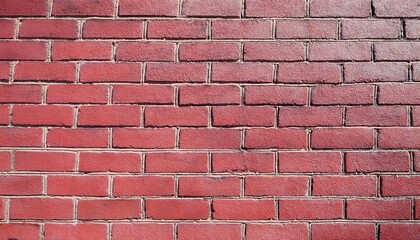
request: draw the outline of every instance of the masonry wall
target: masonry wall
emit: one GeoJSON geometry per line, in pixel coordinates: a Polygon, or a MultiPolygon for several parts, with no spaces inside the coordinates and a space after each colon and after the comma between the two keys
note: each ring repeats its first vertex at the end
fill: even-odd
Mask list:
{"type": "Polygon", "coordinates": [[[420,0],[65,0],[0,0],[0,239],[113,239],[172,239],[251,240],[255,239],[312,240],[420,240],[420,61],[420,0]]]}

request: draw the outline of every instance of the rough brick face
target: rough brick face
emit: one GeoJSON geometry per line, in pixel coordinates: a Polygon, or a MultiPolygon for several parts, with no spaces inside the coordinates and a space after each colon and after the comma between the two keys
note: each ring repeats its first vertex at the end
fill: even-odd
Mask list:
{"type": "Polygon", "coordinates": [[[304,0],[299,0],[295,1],[291,0],[267,0],[269,1],[261,0],[246,0],[246,6],[245,15],[248,17],[303,17],[305,14],[305,4],[304,0]]]}
{"type": "Polygon", "coordinates": [[[308,225],[299,223],[297,224],[246,224],[246,238],[251,240],[264,239],[269,239],[277,237],[290,239],[291,240],[308,239],[308,225]]]}
{"type": "Polygon", "coordinates": [[[75,225],[71,224],[46,224],[44,230],[45,228],[45,239],[55,239],[60,238],[69,239],[73,238],[80,239],[88,236],[96,239],[105,240],[107,236],[107,228],[106,224],[99,224],[84,223],[75,225]]]}
{"type": "Polygon", "coordinates": [[[154,238],[163,239],[172,239],[174,226],[171,224],[165,224],[141,223],[139,224],[114,224],[112,228],[112,239],[131,239],[141,237],[141,239],[149,240],[153,240],[154,238]]]}
{"type": "Polygon", "coordinates": [[[313,17],[367,17],[370,15],[371,5],[370,7],[371,2],[368,0],[355,0],[351,2],[344,0],[315,0],[311,2],[310,9],[310,15],[313,17]]]}
{"type": "Polygon", "coordinates": [[[108,38],[113,39],[115,38],[128,39],[142,38],[143,34],[143,22],[141,21],[112,20],[89,20],[84,23],[83,28],[83,37],[89,39],[99,38],[108,39],[108,38]]]}
{"type": "Polygon", "coordinates": [[[57,39],[76,39],[77,37],[78,25],[77,21],[73,20],[62,20],[56,19],[52,20],[48,19],[24,19],[21,23],[19,30],[19,37],[24,38],[34,38],[57,39]]]}
{"type": "Polygon", "coordinates": [[[0,0],[0,239],[17,240],[27,239],[170,240],[258,240],[262,239],[309,240],[419,240],[420,226],[420,0],[0,0]]]}

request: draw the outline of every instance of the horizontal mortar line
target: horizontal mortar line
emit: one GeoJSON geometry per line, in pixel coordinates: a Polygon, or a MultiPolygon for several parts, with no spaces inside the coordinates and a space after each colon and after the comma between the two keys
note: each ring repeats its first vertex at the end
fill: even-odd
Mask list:
{"type": "Polygon", "coordinates": [[[219,200],[229,200],[236,201],[240,200],[249,201],[273,201],[292,200],[336,200],[342,202],[349,200],[364,200],[368,201],[375,200],[385,201],[400,200],[409,200],[416,196],[402,197],[377,197],[357,196],[353,197],[345,196],[292,196],[288,197],[282,196],[283,197],[265,196],[248,196],[242,197],[238,196],[224,197],[217,196],[199,197],[189,197],[161,196],[138,196],[116,197],[110,197],[106,196],[102,197],[94,196],[81,196],[69,195],[65,196],[55,195],[23,195],[13,196],[1,195],[0,197],[4,199],[50,199],[73,200],[81,201],[82,200],[96,201],[107,200],[111,201],[114,200],[137,200],[143,202],[150,200],[204,200],[208,201],[219,200]]]}
{"type": "Polygon", "coordinates": [[[81,16],[74,15],[70,15],[62,16],[54,15],[49,17],[45,15],[46,16],[24,16],[20,15],[12,16],[2,16],[2,19],[14,20],[37,19],[63,19],[70,20],[74,19],[81,20],[228,20],[280,20],[324,20],[368,20],[372,21],[377,20],[401,20],[401,18],[408,20],[417,20],[420,18],[417,16],[393,16],[387,17],[383,16],[367,17],[355,17],[351,16],[347,17],[343,16],[312,16],[290,17],[253,17],[225,16],[227,17],[219,16],[165,16],[152,16],[138,15],[132,14],[134,15],[117,15],[116,17],[112,16],[97,16],[79,15],[81,16]]]}
{"type": "MultiPolygon", "coordinates": [[[[123,223],[144,223],[167,224],[171,224],[179,223],[177,224],[200,223],[214,223],[219,224],[228,223],[232,223],[257,224],[287,224],[304,223],[308,224],[327,223],[355,223],[356,220],[358,224],[359,223],[369,223],[390,224],[394,223],[409,224],[413,224],[420,223],[420,220],[405,220],[397,219],[399,220],[389,219],[381,220],[371,219],[322,219],[318,220],[314,219],[303,219],[299,220],[295,219],[285,220],[251,220],[217,219],[190,220],[186,219],[154,219],[148,218],[144,219],[136,218],[131,219],[121,219],[99,220],[84,220],[80,219],[74,220],[41,219],[38,220],[34,219],[23,220],[21,219],[10,219],[10,223],[32,223],[39,224],[60,223],[64,224],[67,223],[71,224],[78,223],[97,223],[110,224],[114,223],[118,224],[123,223]]],[[[0,221],[0,224],[7,223],[3,221],[0,221]]]]}
{"type": "MultiPolygon", "coordinates": [[[[113,177],[117,176],[130,177],[153,176],[178,177],[254,177],[305,177],[322,176],[345,177],[393,177],[395,176],[412,177],[420,176],[420,172],[365,172],[367,173],[359,172],[337,172],[333,173],[325,172],[304,172],[300,173],[296,172],[244,172],[209,172],[203,173],[185,172],[181,173],[149,172],[144,173],[138,172],[115,172],[93,171],[65,171],[57,172],[49,171],[51,172],[37,171],[22,171],[16,170],[14,171],[4,171],[0,172],[0,176],[6,177],[7,176],[42,176],[46,177],[51,176],[94,176],[113,177]]],[[[408,196],[412,196],[416,197],[416,195],[406,195],[408,196]]]]}
{"type": "Polygon", "coordinates": [[[171,152],[175,153],[177,152],[204,153],[232,153],[255,152],[299,152],[303,153],[320,152],[338,152],[342,151],[347,152],[397,152],[414,151],[419,150],[410,148],[408,149],[343,149],[310,149],[312,150],[304,149],[283,149],[285,148],[274,149],[268,148],[270,149],[174,149],[152,149],[120,148],[122,149],[116,148],[62,148],[56,147],[58,148],[24,147],[0,147],[0,150],[7,150],[11,151],[15,150],[17,151],[28,150],[36,152],[41,150],[44,151],[69,151],[80,152],[93,151],[116,152],[127,152],[150,153],[156,152],[155,153],[171,152]]]}
{"type": "MultiPolygon", "coordinates": [[[[18,38],[16,39],[0,39],[0,43],[3,42],[26,42],[30,41],[35,42],[45,42],[49,41],[56,42],[67,42],[71,43],[92,42],[129,42],[138,43],[145,42],[150,43],[154,42],[177,43],[183,43],[206,42],[285,42],[298,43],[302,42],[315,43],[319,42],[336,43],[347,43],[351,42],[358,43],[356,42],[371,43],[419,43],[420,40],[414,39],[402,39],[398,38],[392,39],[376,39],[372,38],[360,39],[317,39],[313,38],[309,39],[300,39],[292,38],[288,39],[282,38],[277,38],[273,39],[271,38],[259,39],[255,38],[251,39],[242,39],[230,38],[218,39],[220,38],[212,39],[161,39],[157,38],[149,39],[144,38],[134,39],[105,39],[101,38],[95,39],[64,39],[42,38],[18,38]]],[[[370,59],[365,61],[371,61],[370,59]]]]}

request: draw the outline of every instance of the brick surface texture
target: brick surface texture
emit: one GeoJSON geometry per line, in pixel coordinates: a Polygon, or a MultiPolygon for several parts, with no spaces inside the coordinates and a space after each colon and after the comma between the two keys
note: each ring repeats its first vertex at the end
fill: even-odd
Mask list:
{"type": "Polygon", "coordinates": [[[420,240],[420,0],[0,0],[0,240],[131,240],[420,240]]]}

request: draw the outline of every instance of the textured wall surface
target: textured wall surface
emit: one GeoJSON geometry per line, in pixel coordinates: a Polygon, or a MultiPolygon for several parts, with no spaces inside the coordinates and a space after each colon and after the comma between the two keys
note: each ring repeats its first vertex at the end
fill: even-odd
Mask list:
{"type": "Polygon", "coordinates": [[[252,240],[256,239],[307,240],[420,240],[420,0],[0,0],[0,239],[162,240],[252,240]]]}

